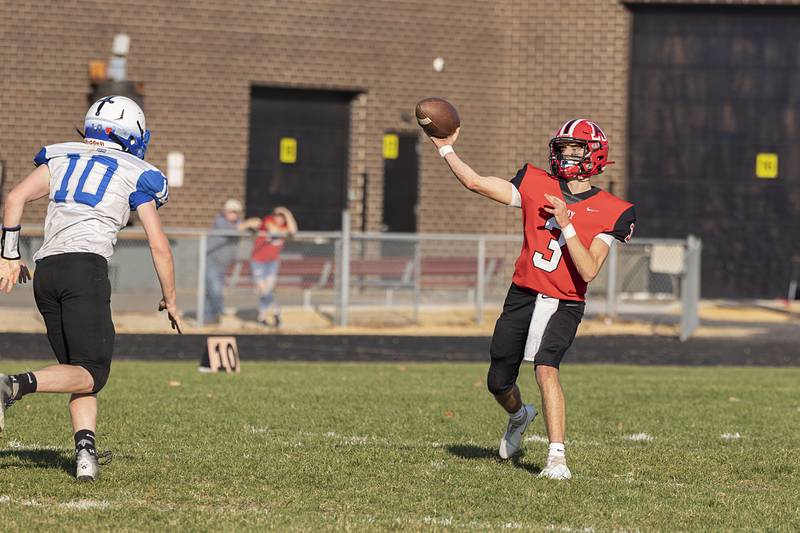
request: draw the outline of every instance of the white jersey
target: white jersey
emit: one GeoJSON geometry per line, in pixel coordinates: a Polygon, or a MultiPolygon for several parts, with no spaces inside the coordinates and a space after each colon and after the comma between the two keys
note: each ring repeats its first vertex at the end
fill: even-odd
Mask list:
{"type": "Polygon", "coordinates": [[[168,200],[168,187],[166,177],[154,166],[130,154],[117,149],[95,146],[80,142],[69,142],[44,147],[34,158],[35,165],[47,164],[50,171],[50,198],[45,225],[43,245],[34,256],[35,261],[53,255],[76,252],[86,252],[98,254],[107,259],[111,257],[119,230],[127,224],[131,210],[135,210],[141,204],[154,200],[158,208],[168,200]]]}

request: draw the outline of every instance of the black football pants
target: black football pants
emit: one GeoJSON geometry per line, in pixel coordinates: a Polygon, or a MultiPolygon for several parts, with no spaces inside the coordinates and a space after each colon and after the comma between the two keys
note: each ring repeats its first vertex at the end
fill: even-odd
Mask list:
{"type": "Polygon", "coordinates": [[[83,367],[90,373],[94,381],[93,392],[97,392],[103,388],[109,376],[115,333],[110,304],[110,286],[107,260],[102,256],[91,253],[66,253],[47,257],[37,261],[34,277],[34,293],[37,306],[44,319],[50,344],[59,363],[83,367]]]}

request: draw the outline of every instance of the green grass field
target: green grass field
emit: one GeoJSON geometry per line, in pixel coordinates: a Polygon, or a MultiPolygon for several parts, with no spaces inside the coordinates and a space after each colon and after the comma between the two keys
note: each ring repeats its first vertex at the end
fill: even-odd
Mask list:
{"type": "MultiPolygon", "coordinates": [[[[202,375],[190,363],[115,362],[109,385],[101,396],[100,449],[112,449],[115,457],[97,484],[79,484],[70,476],[72,443],[64,395],[34,395],[11,407],[0,448],[0,527],[3,531],[41,529],[189,530],[322,529],[500,530],[507,529],[551,531],[800,530],[800,404],[798,368],[697,368],[564,365],[562,373],[569,413],[568,455],[574,478],[570,483],[535,478],[546,456],[543,422],[538,418],[526,435],[525,451],[516,461],[500,462],[495,449],[507,420],[485,389],[485,364],[352,364],[244,363],[241,375],[202,375]]],[[[531,369],[520,380],[527,402],[536,399],[531,369]]],[[[13,361],[2,365],[5,372],[38,367],[42,364],[13,361]]]]}

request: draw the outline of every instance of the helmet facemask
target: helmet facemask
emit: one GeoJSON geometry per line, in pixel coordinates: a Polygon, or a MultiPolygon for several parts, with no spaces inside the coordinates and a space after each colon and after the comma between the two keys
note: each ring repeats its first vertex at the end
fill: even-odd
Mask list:
{"type": "Polygon", "coordinates": [[[566,180],[576,179],[583,181],[591,177],[593,165],[591,158],[592,151],[589,146],[589,142],[581,139],[566,137],[558,137],[551,140],[550,145],[550,156],[551,170],[555,176],[566,180]],[[580,153],[574,153],[574,145],[578,145],[582,149],[580,153]]]}
{"type": "Polygon", "coordinates": [[[137,157],[144,159],[150,137],[150,131],[142,129],[141,125],[138,121],[136,124],[139,130],[139,135],[131,134],[125,139],[122,138],[113,131],[107,132],[108,136],[116,143],[123,147],[123,150],[128,152],[137,157]]]}

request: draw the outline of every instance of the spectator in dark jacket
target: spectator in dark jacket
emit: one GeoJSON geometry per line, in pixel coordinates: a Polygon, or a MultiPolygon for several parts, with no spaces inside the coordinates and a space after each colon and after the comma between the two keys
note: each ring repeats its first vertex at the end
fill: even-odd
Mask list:
{"type": "MultiPolygon", "coordinates": [[[[224,308],[224,286],[225,274],[231,263],[235,260],[239,237],[231,235],[212,235],[208,237],[207,250],[206,273],[206,291],[204,317],[204,323],[217,323],[224,308]]],[[[242,204],[239,200],[231,198],[226,201],[222,210],[215,218],[212,229],[234,231],[245,229],[241,220],[243,211],[242,204]]]]}

